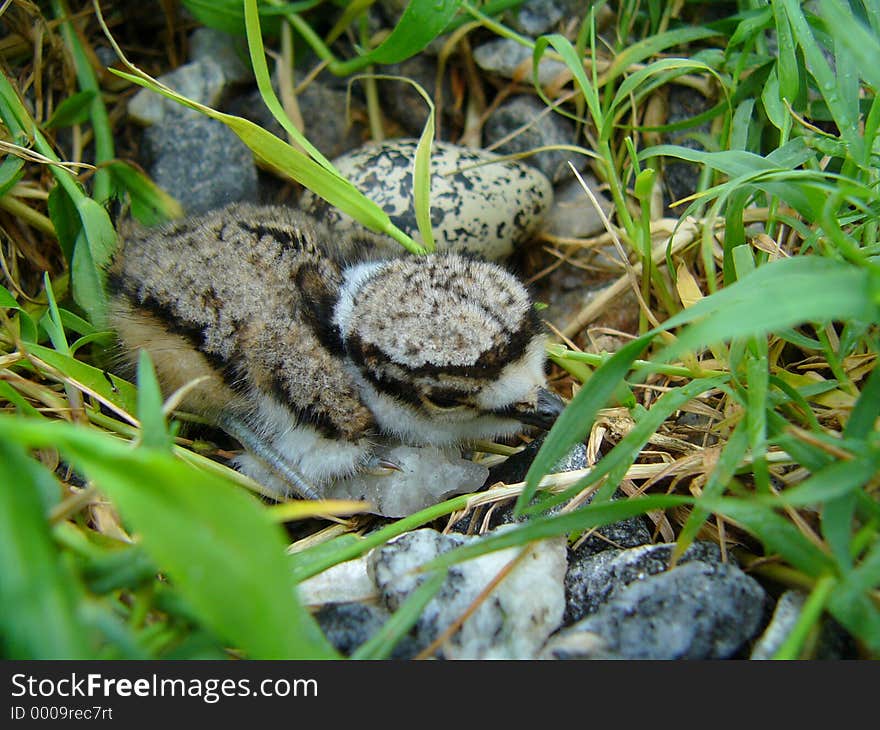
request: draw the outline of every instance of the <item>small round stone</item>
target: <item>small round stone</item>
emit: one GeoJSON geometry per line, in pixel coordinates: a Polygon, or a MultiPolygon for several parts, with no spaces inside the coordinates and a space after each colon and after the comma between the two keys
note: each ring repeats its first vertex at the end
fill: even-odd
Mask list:
{"type": "MultiPolygon", "coordinates": [[[[545,176],[530,166],[520,162],[502,160],[496,154],[435,141],[431,158],[431,222],[437,250],[474,254],[488,260],[500,260],[510,255],[517,246],[527,241],[541,223],[552,202],[552,186],[545,176]]],[[[420,240],[413,202],[413,167],[417,141],[412,139],[399,139],[366,145],[334,160],[334,166],[357,188],[386,211],[394,224],[416,240],[420,240]]],[[[299,204],[303,210],[323,220],[339,234],[366,230],[362,226],[307,190],[299,204]]],[[[370,236],[379,256],[396,256],[403,250],[391,238],[370,236]]]]}

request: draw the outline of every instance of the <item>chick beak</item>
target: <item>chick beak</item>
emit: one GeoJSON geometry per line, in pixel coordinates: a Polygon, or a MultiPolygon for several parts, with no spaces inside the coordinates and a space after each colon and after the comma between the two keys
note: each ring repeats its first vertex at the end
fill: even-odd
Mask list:
{"type": "Polygon", "coordinates": [[[553,392],[544,388],[539,388],[535,406],[521,409],[517,407],[511,415],[522,423],[535,426],[545,430],[549,430],[565,407],[565,403],[560,396],[553,392]]]}

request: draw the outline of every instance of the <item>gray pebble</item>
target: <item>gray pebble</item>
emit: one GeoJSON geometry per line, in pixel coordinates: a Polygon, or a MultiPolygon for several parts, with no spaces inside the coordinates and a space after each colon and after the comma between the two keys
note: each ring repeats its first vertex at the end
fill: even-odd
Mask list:
{"type": "MultiPolygon", "coordinates": [[[[328,158],[340,155],[360,145],[364,134],[364,126],[358,119],[363,117],[363,106],[357,97],[352,96],[350,105],[347,109],[346,92],[323,82],[314,80],[297,96],[297,102],[304,125],[304,133],[309,142],[328,158]]],[[[282,139],[287,140],[287,133],[266,105],[259,91],[255,89],[229,100],[227,107],[228,112],[250,120],[282,139]]]]}
{"type": "MultiPolygon", "coordinates": [[[[382,109],[402,127],[406,134],[417,136],[421,134],[427,119],[429,108],[424,99],[415,87],[405,81],[378,79],[382,109]]],[[[384,74],[404,77],[417,82],[428,95],[431,100],[435,100],[438,65],[436,59],[425,54],[419,54],[400,63],[384,66],[382,70],[384,74]]],[[[463,113],[451,109],[452,93],[448,71],[442,78],[443,91],[442,95],[443,107],[434,111],[441,116],[441,123],[444,129],[461,126],[463,122],[463,113]]]]}
{"type": "MultiPolygon", "coordinates": [[[[565,623],[571,624],[596,611],[632,583],[667,571],[674,544],[641,545],[624,550],[610,548],[609,543],[604,543],[604,548],[597,552],[591,552],[591,546],[583,546],[570,558],[565,580],[567,605],[565,623]]],[[[715,543],[700,541],[691,545],[680,559],[679,564],[697,560],[713,564],[721,564],[720,550],[715,543]]],[[[616,536],[626,540],[630,537],[627,532],[618,528],[616,536]]],[[[599,529],[606,537],[613,539],[609,526],[599,529]]]]}
{"type": "Polygon", "coordinates": [[[513,28],[521,33],[534,37],[553,31],[560,22],[572,17],[580,21],[587,11],[587,5],[581,0],[527,0],[516,9],[508,12],[509,22],[513,28]]]}
{"type": "MultiPolygon", "coordinates": [[[[667,197],[667,203],[675,202],[696,192],[702,166],[686,161],[669,159],[664,165],[663,182],[667,197]]],[[[704,96],[697,91],[688,87],[672,84],[669,90],[667,124],[677,123],[693,117],[707,110],[712,105],[704,96]]],[[[704,149],[702,144],[689,136],[696,132],[707,133],[711,132],[711,122],[707,121],[700,125],[677,132],[664,135],[664,141],[673,144],[677,144],[690,149],[704,149]]],[[[685,208],[680,206],[672,209],[672,215],[679,216],[685,208]]]]}
{"type": "Polygon", "coordinates": [[[192,61],[201,61],[208,59],[219,65],[226,83],[231,84],[248,82],[253,79],[253,73],[248,58],[247,44],[243,37],[233,36],[222,31],[206,27],[201,27],[194,30],[189,39],[190,49],[190,57],[192,61]]]}
{"type": "MultiPolygon", "coordinates": [[[[499,156],[483,151],[435,141],[431,157],[431,219],[437,250],[474,254],[489,260],[500,260],[510,255],[516,246],[528,240],[552,203],[552,186],[542,174],[528,165],[510,161],[497,161],[499,156]]],[[[383,208],[397,227],[419,241],[414,207],[412,173],[417,141],[410,139],[397,139],[366,145],[335,160],[333,165],[358,189],[383,208]]],[[[364,232],[364,228],[310,192],[305,191],[299,204],[303,210],[322,219],[338,232],[364,232]]],[[[400,255],[401,246],[387,237],[368,237],[373,243],[379,256],[400,255]]]]}
{"type": "Polygon", "coordinates": [[[759,584],[736,567],[728,564],[714,565],[695,560],[672,570],[630,584],[595,613],[555,635],[542,650],[542,658],[623,659],[724,659],[734,656],[760,629],[766,595],[759,584]]]}
{"type": "MultiPolygon", "coordinates": [[[[378,607],[354,602],[352,603],[331,603],[321,607],[314,616],[329,642],[343,655],[349,656],[376,633],[390,617],[390,613],[378,607]]],[[[412,637],[406,636],[393,648],[390,659],[409,659],[415,656],[422,647],[412,637]]]]}
{"type": "MultiPolygon", "coordinates": [[[[569,176],[573,178],[557,186],[555,190],[554,203],[546,217],[543,229],[549,234],[564,238],[586,238],[605,232],[605,226],[599,213],[579,182],[569,170],[569,176]]],[[[588,173],[582,173],[581,177],[594,195],[606,217],[610,217],[613,205],[599,190],[600,185],[594,176],[588,173]]]]}
{"type": "MultiPolygon", "coordinates": [[[[529,549],[531,553],[510,572],[442,647],[441,655],[449,659],[531,659],[561,621],[564,605],[562,580],[565,569],[565,547],[563,538],[540,541],[529,549]]],[[[444,535],[431,529],[421,529],[404,535],[370,553],[367,562],[387,609],[394,612],[426,577],[413,571],[433,558],[458,546],[480,539],[456,535],[444,535]]],[[[425,608],[415,627],[418,641],[427,645],[463,614],[489,583],[519,552],[519,547],[495,552],[452,566],[442,587],[425,608]]]]}
{"type": "Polygon", "coordinates": [[[179,201],[187,215],[198,214],[237,201],[255,201],[257,197],[257,175],[251,151],[221,122],[200,115],[184,120],[164,122],[147,128],[144,133],[143,152],[149,161],[147,165],[150,176],[156,183],[179,201]]]}
{"type": "MultiPolygon", "coordinates": [[[[518,43],[514,39],[500,38],[484,43],[473,50],[473,57],[478,66],[483,70],[507,78],[520,80],[526,83],[531,83],[532,77],[532,53],[531,49],[518,43]]],[[[538,81],[543,86],[551,84],[562,73],[567,71],[565,64],[551,59],[545,56],[540,61],[538,71],[538,81]]]]}
{"type": "MultiPolygon", "coordinates": [[[[575,128],[571,121],[557,113],[549,110],[543,102],[531,95],[520,95],[505,102],[489,116],[484,127],[484,140],[487,145],[492,145],[524,126],[526,128],[493,150],[502,154],[515,154],[550,145],[571,145],[575,143],[575,128]]],[[[562,150],[548,150],[524,157],[522,161],[534,166],[555,183],[568,179],[573,175],[567,161],[572,162],[579,171],[586,167],[587,157],[574,152],[562,150]]]]}
{"type": "MultiPolygon", "coordinates": [[[[222,67],[213,58],[205,58],[182,65],[173,71],[158,77],[159,81],[191,100],[215,108],[221,99],[226,83],[222,67]]],[[[166,120],[171,121],[189,120],[201,117],[201,113],[190,109],[149,89],[140,89],[128,103],[128,115],[137,122],[145,126],[159,123],[166,120]]]]}
{"type": "MultiPolygon", "coordinates": [[[[773,658],[788,637],[801,615],[807,595],[799,590],[787,590],[779,597],[770,622],[760,637],[755,643],[749,658],[753,660],[768,660],[773,658]]],[[[850,659],[858,658],[858,651],[852,639],[837,622],[827,616],[822,618],[817,641],[812,654],[812,658],[823,660],[850,659]]]]}

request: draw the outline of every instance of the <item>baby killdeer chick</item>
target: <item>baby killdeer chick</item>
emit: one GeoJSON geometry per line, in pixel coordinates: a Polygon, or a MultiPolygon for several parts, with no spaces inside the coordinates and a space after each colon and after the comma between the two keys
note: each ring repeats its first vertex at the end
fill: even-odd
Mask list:
{"type": "Polygon", "coordinates": [[[560,410],[562,400],[545,388],[544,339],[527,291],[515,277],[495,264],[448,254],[351,263],[358,242],[330,242],[307,216],[287,208],[237,204],[201,216],[128,234],[108,273],[112,324],[132,361],[140,347],[148,350],[167,394],[201,377],[181,405],[213,420],[248,449],[236,465],[259,481],[287,485],[291,497],[318,498],[321,486],[360,471],[395,467],[373,455],[376,444],[394,442],[410,445],[454,445],[515,434],[527,423],[548,428],[560,410]]]}

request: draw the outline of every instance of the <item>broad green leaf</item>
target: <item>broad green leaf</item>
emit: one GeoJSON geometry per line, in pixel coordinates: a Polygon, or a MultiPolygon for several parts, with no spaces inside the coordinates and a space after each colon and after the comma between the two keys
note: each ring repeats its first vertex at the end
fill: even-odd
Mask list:
{"type": "Polygon", "coordinates": [[[128,193],[130,199],[132,216],[145,226],[154,226],[167,221],[182,217],[184,213],[180,203],[152,181],[144,172],[121,160],[114,160],[105,166],[117,186],[128,193]]]}
{"type": "Polygon", "coordinates": [[[54,368],[87,388],[126,413],[133,414],[137,411],[137,395],[135,387],[119,377],[50,348],[35,344],[28,344],[27,348],[30,353],[54,368]]]}
{"type": "Polygon", "coordinates": [[[258,501],[223,479],[192,467],[169,454],[150,448],[132,448],[128,443],[103,434],[64,423],[45,423],[0,416],[0,439],[39,448],[49,446],[56,448],[78,469],[107,494],[139,536],[146,551],[208,627],[255,659],[329,658],[335,655],[304,608],[296,600],[284,553],[286,541],[282,529],[268,518],[258,501]]]}
{"type": "Polygon", "coordinates": [[[7,289],[0,284],[0,307],[5,308],[20,309],[20,306],[17,301],[7,289]]]}
{"type": "Polygon", "coordinates": [[[52,221],[60,247],[68,263],[72,262],[77,237],[82,227],[82,223],[77,212],[75,205],[65,189],[61,184],[55,184],[50,191],[47,202],[50,220],[52,221]]]}
{"type": "Polygon", "coordinates": [[[787,127],[790,117],[782,101],[781,91],[779,83],[776,69],[773,69],[761,93],[761,98],[765,112],[768,118],[776,128],[781,130],[787,127]]]}
{"type": "Polygon", "coordinates": [[[72,126],[86,122],[90,116],[90,105],[95,95],[95,90],[84,90],[73,94],[61,101],[43,127],[48,130],[72,126]]]}
{"type": "Polygon", "coordinates": [[[23,171],[24,161],[19,157],[9,153],[0,165],[0,197],[4,196],[23,176],[23,171]]]}
{"type": "Polygon", "coordinates": [[[400,19],[390,35],[376,48],[366,55],[372,63],[391,64],[400,62],[423,50],[431,41],[442,33],[455,16],[461,4],[460,0],[414,0],[408,2],[400,19]]]}
{"type": "Polygon", "coordinates": [[[168,431],[165,417],[163,411],[163,399],[153,364],[146,349],[140,350],[137,372],[137,413],[141,428],[141,442],[144,447],[155,448],[164,451],[170,451],[173,444],[173,440],[168,431]]]}
{"type": "MultiPolygon", "coordinates": [[[[84,659],[90,656],[86,632],[77,615],[77,587],[74,579],[61,561],[52,540],[40,495],[43,490],[53,488],[57,491],[58,485],[48,471],[28,457],[22,445],[6,437],[0,439],[0,583],[0,651],[7,659],[84,659]]],[[[30,422],[17,417],[3,416],[3,423],[13,431],[19,424],[30,422]]]]}

